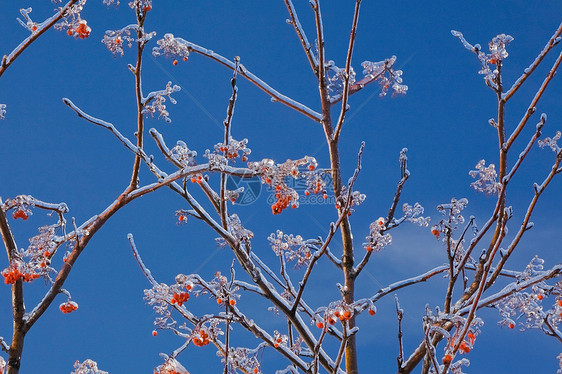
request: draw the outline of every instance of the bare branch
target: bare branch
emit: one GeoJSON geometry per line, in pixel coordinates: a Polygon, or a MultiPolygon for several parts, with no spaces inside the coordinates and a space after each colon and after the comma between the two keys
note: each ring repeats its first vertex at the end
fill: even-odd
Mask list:
{"type": "Polygon", "coordinates": [[[310,65],[313,71],[317,74],[318,67],[318,63],[317,59],[312,50],[312,47],[308,40],[304,31],[299,21],[297,13],[291,0],[284,0],[286,6],[288,11],[291,18],[290,22],[293,26],[298,36],[306,55],[310,65]]]}

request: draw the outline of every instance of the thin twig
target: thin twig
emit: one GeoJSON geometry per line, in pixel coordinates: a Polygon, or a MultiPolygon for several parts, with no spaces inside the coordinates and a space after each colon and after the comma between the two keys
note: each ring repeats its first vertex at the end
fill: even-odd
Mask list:
{"type": "MultiPolygon", "coordinates": [[[[303,104],[284,95],[275,90],[262,80],[248,70],[243,65],[239,65],[238,73],[250,82],[272,97],[272,100],[277,101],[301,113],[317,122],[321,121],[321,115],[303,104]]],[[[235,64],[226,58],[212,51],[195,44],[187,41],[181,38],[174,38],[177,42],[185,45],[190,52],[196,52],[213,60],[232,70],[236,68],[235,64]]]]}
{"type": "Polygon", "coordinates": [[[529,119],[535,111],[536,106],[546,89],[548,85],[553,78],[556,72],[562,61],[562,53],[560,53],[553,66],[547,75],[545,79],[536,93],[528,108],[523,117],[516,128],[512,133],[507,141],[505,145],[501,145],[508,151],[512,145],[527,123],[529,119]]]}
{"type": "Polygon", "coordinates": [[[402,325],[403,311],[400,306],[398,298],[398,295],[395,294],[395,302],[398,324],[398,334],[399,352],[397,357],[397,361],[398,367],[399,369],[401,367],[404,360],[403,342],[402,337],[403,336],[402,329],[402,325]]]}
{"type": "Polygon", "coordinates": [[[340,134],[348,107],[347,103],[349,96],[349,84],[351,68],[351,62],[353,53],[353,49],[356,36],[356,31],[358,22],[361,0],[356,0],[353,20],[350,35],[349,44],[346,61],[343,85],[341,110],[339,117],[333,136],[334,141],[337,142],[340,134]]]}
{"type": "Polygon", "coordinates": [[[312,51],[312,47],[307,38],[303,28],[300,23],[296,10],[293,5],[292,0],[284,0],[286,6],[290,16],[292,24],[298,36],[306,55],[310,65],[313,71],[317,75],[317,66],[318,62],[312,51]]]}
{"type": "Polygon", "coordinates": [[[529,67],[525,69],[524,73],[517,80],[509,90],[504,94],[503,99],[504,101],[508,101],[517,91],[525,81],[535,70],[552,48],[559,43],[559,39],[562,34],[562,22],[556,31],[549,40],[546,45],[529,67]]]}
{"type": "Polygon", "coordinates": [[[18,45],[9,55],[4,55],[0,63],[0,78],[6,70],[14,61],[26,49],[40,36],[54,25],[61,19],[65,16],[66,12],[79,0],[70,0],[64,7],[59,9],[57,13],[39,24],[36,31],[32,32],[32,34],[18,45]]]}

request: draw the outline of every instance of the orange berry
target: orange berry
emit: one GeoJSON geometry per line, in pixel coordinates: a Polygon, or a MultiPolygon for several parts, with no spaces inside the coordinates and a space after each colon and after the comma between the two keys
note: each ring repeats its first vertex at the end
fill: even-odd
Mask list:
{"type": "Polygon", "coordinates": [[[562,308],[562,299],[561,299],[557,301],[558,306],[561,306],[562,308]]]}
{"type": "Polygon", "coordinates": [[[236,300],[232,299],[230,301],[229,299],[229,304],[232,306],[236,305],[236,300]]]}
{"type": "Polygon", "coordinates": [[[298,207],[297,206],[296,204],[292,204],[292,206],[290,206],[294,209],[298,207]]]}
{"type": "Polygon", "coordinates": [[[278,342],[277,344],[276,342],[274,345],[275,348],[278,348],[279,346],[278,342]]]}
{"type": "Polygon", "coordinates": [[[308,168],[311,172],[312,171],[315,169],[315,166],[311,164],[311,165],[308,166],[308,168]]]}
{"type": "Polygon", "coordinates": [[[376,311],[373,309],[369,309],[368,311],[369,315],[373,316],[374,314],[375,316],[376,311]]]}
{"type": "Polygon", "coordinates": [[[538,300],[543,300],[544,296],[542,294],[538,294],[537,297],[538,300]]]}
{"type": "Polygon", "coordinates": [[[488,61],[492,64],[496,64],[497,63],[497,59],[496,58],[492,58],[488,61]]]}
{"type": "Polygon", "coordinates": [[[216,302],[217,300],[217,304],[222,304],[222,302],[223,302],[221,298],[217,298],[216,302]]]}
{"type": "Polygon", "coordinates": [[[508,327],[511,329],[512,329],[516,326],[512,323],[509,323],[508,327]]]}
{"type": "Polygon", "coordinates": [[[183,215],[179,215],[178,217],[178,221],[180,222],[184,221],[185,217],[183,215]]]}
{"type": "Polygon", "coordinates": [[[442,360],[443,364],[445,364],[446,365],[451,363],[453,358],[450,354],[446,354],[443,358],[442,360]]]}
{"type": "Polygon", "coordinates": [[[36,31],[37,29],[37,25],[33,25],[32,27],[32,31],[36,31]]]}
{"type": "Polygon", "coordinates": [[[328,322],[330,325],[334,325],[335,324],[335,320],[332,318],[328,318],[328,322]]]}
{"type": "Polygon", "coordinates": [[[318,322],[317,324],[316,322],[316,326],[321,329],[321,328],[325,327],[324,326],[322,322],[318,322]]]}
{"type": "Polygon", "coordinates": [[[474,344],[475,340],[475,335],[471,332],[467,334],[468,341],[470,344],[474,344]]]}
{"type": "Polygon", "coordinates": [[[173,60],[173,62],[172,62],[175,67],[178,63],[178,61],[177,60],[173,60]]]}
{"type": "Polygon", "coordinates": [[[182,59],[184,62],[187,61],[188,58],[187,57],[183,57],[183,59],[182,59]]]}
{"type": "Polygon", "coordinates": [[[258,367],[255,367],[253,371],[254,374],[258,374],[259,370],[258,367]]]}
{"type": "Polygon", "coordinates": [[[157,331],[155,330],[153,330],[152,333],[153,336],[157,336],[157,331]]]}
{"type": "Polygon", "coordinates": [[[437,238],[439,238],[440,232],[436,229],[434,229],[430,232],[437,238]]]}
{"type": "Polygon", "coordinates": [[[372,247],[370,246],[366,246],[365,248],[368,252],[372,251],[372,247]]]}
{"type": "Polygon", "coordinates": [[[121,38],[119,37],[118,37],[115,39],[115,43],[118,44],[122,43],[121,42],[121,38]]]}
{"type": "Polygon", "coordinates": [[[72,36],[73,35],[73,31],[70,29],[67,30],[67,35],[72,36]]]}
{"type": "Polygon", "coordinates": [[[328,195],[324,193],[322,197],[324,198],[322,199],[327,199],[328,195]]]}
{"type": "Polygon", "coordinates": [[[352,212],[350,211],[348,211],[347,215],[350,216],[351,216],[352,212]]]}
{"type": "Polygon", "coordinates": [[[351,318],[351,312],[349,310],[345,310],[347,311],[344,311],[343,315],[345,319],[347,319],[351,318]]]}
{"type": "Polygon", "coordinates": [[[143,12],[145,12],[145,13],[151,10],[153,8],[149,5],[147,5],[143,8],[143,12]]]}
{"type": "Polygon", "coordinates": [[[307,189],[305,192],[306,197],[307,196],[311,195],[310,194],[310,193],[307,189]]]}
{"type": "Polygon", "coordinates": [[[49,257],[50,256],[50,252],[48,251],[46,251],[42,254],[46,257],[49,257]]]}

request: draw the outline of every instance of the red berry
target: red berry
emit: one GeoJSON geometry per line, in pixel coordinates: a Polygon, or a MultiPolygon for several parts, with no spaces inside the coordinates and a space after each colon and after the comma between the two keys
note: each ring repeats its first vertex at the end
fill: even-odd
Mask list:
{"type": "Polygon", "coordinates": [[[157,331],[155,330],[153,330],[152,333],[153,336],[157,336],[157,331]]]}

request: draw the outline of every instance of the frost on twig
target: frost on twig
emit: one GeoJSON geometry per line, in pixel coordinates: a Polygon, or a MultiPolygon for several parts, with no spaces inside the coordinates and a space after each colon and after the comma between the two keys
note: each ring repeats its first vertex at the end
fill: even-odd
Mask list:
{"type": "Polygon", "coordinates": [[[154,372],[156,374],[190,374],[185,367],[180,364],[175,358],[162,355],[166,361],[161,365],[156,368],[154,372]]]}
{"type": "Polygon", "coordinates": [[[25,22],[19,18],[17,18],[18,23],[23,27],[27,29],[31,32],[36,32],[38,28],[38,24],[35,22],[33,22],[29,14],[32,10],[31,6],[30,8],[20,9],[20,13],[21,13],[25,20],[25,22]]]}
{"type": "MultiPolygon", "coordinates": [[[[335,65],[334,61],[328,61],[326,68],[327,70],[327,75],[328,89],[331,95],[331,96],[342,95],[343,93],[346,73],[344,68],[340,68],[335,65]]],[[[350,67],[349,80],[349,84],[352,85],[355,83],[356,79],[355,80],[356,75],[354,70],[350,67]]]]}
{"type": "MultiPolygon", "coordinates": [[[[516,320],[522,320],[519,324],[519,330],[524,331],[530,329],[540,329],[548,335],[557,337],[557,339],[562,340],[562,334],[558,328],[562,322],[562,281],[559,281],[553,285],[549,285],[544,281],[532,284],[529,288],[527,292],[518,291],[500,299],[495,305],[502,319],[497,323],[512,329],[516,327],[516,320]],[[547,296],[553,296],[553,301],[550,308],[548,308],[550,298],[547,296]]],[[[522,272],[517,277],[517,284],[522,284],[532,280],[532,279],[545,273],[543,265],[544,261],[536,255],[522,272]]]]}
{"type": "MultiPolygon", "coordinates": [[[[407,94],[408,86],[402,84],[402,70],[394,70],[394,65],[396,61],[396,56],[392,56],[391,58],[378,62],[365,61],[362,63],[363,71],[366,80],[378,79],[381,90],[380,97],[385,96],[391,87],[394,95],[407,94]]],[[[359,80],[358,84],[362,82],[359,80]]]]}
{"type": "MultiPolygon", "coordinates": [[[[118,55],[123,56],[124,52],[123,45],[126,44],[130,49],[133,43],[138,41],[135,37],[131,36],[131,31],[137,32],[139,27],[135,24],[131,24],[119,30],[107,30],[101,42],[106,45],[108,49],[115,57],[118,55]]],[[[154,32],[152,33],[145,34],[144,39],[146,41],[156,34],[154,32]]]]}
{"type": "Polygon", "coordinates": [[[470,176],[476,179],[476,181],[471,183],[471,186],[477,191],[485,193],[487,195],[494,195],[500,190],[501,184],[497,182],[497,174],[495,170],[495,164],[490,164],[489,166],[485,166],[485,160],[481,160],[475,166],[476,170],[471,170],[469,173],[470,176]]]}
{"type": "MultiPolygon", "coordinates": [[[[243,227],[240,219],[237,214],[233,214],[227,218],[227,227],[230,234],[240,242],[244,241],[248,241],[252,239],[254,235],[253,232],[243,227]]],[[[221,237],[217,238],[216,237],[216,241],[219,246],[223,247],[227,245],[227,243],[225,239],[221,237]]]]}
{"type": "Polygon", "coordinates": [[[184,43],[182,39],[176,39],[172,33],[168,33],[164,35],[164,38],[157,41],[158,46],[153,48],[152,54],[156,57],[161,56],[170,57],[172,56],[182,58],[185,62],[189,56],[191,49],[188,44],[184,43]]]}
{"type": "Polygon", "coordinates": [[[481,70],[477,73],[484,75],[485,83],[496,90],[497,90],[498,86],[496,82],[499,72],[497,68],[491,68],[490,65],[496,65],[501,66],[501,62],[508,57],[508,53],[506,49],[507,45],[513,40],[513,37],[509,35],[503,34],[498,35],[489,42],[489,47],[490,53],[487,54],[482,52],[480,44],[470,45],[460,31],[451,30],[452,35],[458,37],[466,49],[476,54],[481,66],[481,70]]]}
{"type": "Polygon", "coordinates": [[[197,156],[197,152],[188,148],[185,142],[179,140],[176,145],[170,151],[170,155],[172,159],[184,167],[192,166],[196,165],[195,157],[197,156]]]}
{"type": "Polygon", "coordinates": [[[557,154],[559,154],[562,150],[562,149],[557,143],[557,141],[561,139],[562,133],[559,131],[557,131],[556,135],[551,138],[549,137],[546,138],[538,141],[539,146],[542,148],[548,147],[557,154]]]}
{"type": "Polygon", "coordinates": [[[6,105],[4,104],[0,104],[0,119],[5,119],[6,109],[6,105]]]}
{"type": "Polygon", "coordinates": [[[273,250],[277,256],[284,256],[289,262],[295,260],[297,261],[295,267],[307,266],[310,263],[311,253],[305,241],[300,235],[286,234],[279,230],[274,234],[272,233],[268,238],[273,250]]]}
{"type": "Polygon", "coordinates": [[[97,363],[90,359],[88,359],[81,363],[78,361],[75,362],[74,367],[75,371],[70,374],[108,374],[108,372],[98,369],[97,363]]]}
{"type": "MultiPolygon", "coordinates": [[[[243,372],[254,373],[258,373],[260,365],[260,356],[265,346],[264,342],[254,349],[252,349],[241,347],[230,347],[228,354],[228,374],[235,374],[240,372],[239,369],[243,372]]],[[[221,361],[224,363],[224,356],[221,361]]],[[[218,351],[216,355],[221,355],[218,351]]]]}
{"type": "Polygon", "coordinates": [[[391,244],[392,238],[390,234],[383,232],[386,228],[386,221],[383,217],[379,217],[376,221],[371,223],[369,227],[369,235],[365,237],[367,241],[363,244],[364,248],[369,252],[373,251],[377,252],[381,250],[386,246],[391,244]]]}
{"type": "Polygon", "coordinates": [[[180,86],[176,85],[172,86],[172,82],[168,82],[165,89],[163,90],[152,92],[149,94],[145,100],[145,104],[142,113],[148,117],[148,115],[154,116],[155,112],[159,114],[159,118],[163,118],[168,124],[172,122],[169,117],[169,113],[166,109],[166,105],[164,104],[167,96],[172,104],[176,104],[177,103],[175,99],[171,97],[171,93],[177,92],[181,90],[180,86]]]}

